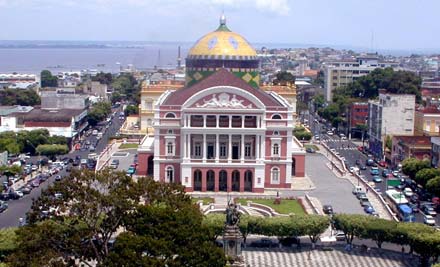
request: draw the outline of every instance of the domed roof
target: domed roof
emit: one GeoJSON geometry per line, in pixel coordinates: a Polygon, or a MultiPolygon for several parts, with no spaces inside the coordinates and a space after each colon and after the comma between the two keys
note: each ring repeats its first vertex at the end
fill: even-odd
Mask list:
{"type": "Polygon", "coordinates": [[[219,28],[215,31],[207,34],[198,40],[194,46],[190,50],[188,54],[188,58],[199,59],[257,59],[257,54],[254,48],[247,42],[245,38],[238,34],[230,31],[227,27],[224,15],[221,16],[219,28]]]}

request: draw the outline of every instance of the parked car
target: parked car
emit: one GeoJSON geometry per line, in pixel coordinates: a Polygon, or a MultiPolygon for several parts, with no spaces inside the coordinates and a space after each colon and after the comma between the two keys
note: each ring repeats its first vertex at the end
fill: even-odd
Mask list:
{"type": "Polygon", "coordinates": [[[337,232],[335,236],[336,240],[339,241],[345,241],[346,239],[346,237],[344,233],[342,232],[337,232]]]}
{"type": "Polygon", "coordinates": [[[40,185],[41,181],[41,180],[37,178],[37,179],[32,180],[31,186],[32,185],[34,187],[38,187],[40,185]]]}
{"type": "Polygon", "coordinates": [[[0,200],[3,201],[8,201],[9,199],[9,194],[6,192],[2,192],[4,193],[0,193],[0,200]]]}
{"type": "Polygon", "coordinates": [[[332,206],[327,204],[328,205],[323,205],[323,210],[324,214],[333,214],[333,208],[332,206]]]}
{"type": "Polygon", "coordinates": [[[327,131],[327,135],[332,136],[333,136],[334,133],[331,131],[327,131]]]}
{"type": "Polygon", "coordinates": [[[413,191],[411,190],[413,189],[406,187],[408,188],[404,188],[403,192],[406,197],[410,197],[414,195],[413,191]]]}
{"type": "Polygon", "coordinates": [[[20,191],[24,194],[30,194],[31,190],[32,192],[32,187],[30,186],[25,186],[21,188],[20,187],[20,191]]]}
{"type": "Polygon", "coordinates": [[[376,183],[381,183],[382,182],[382,178],[379,176],[375,175],[374,177],[373,175],[373,181],[376,183]]]}
{"type": "Polygon", "coordinates": [[[374,164],[374,160],[370,158],[371,159],[367,159],[366,161],[366,165],[369,166],[373,166],[374,164]]]}
{"type": "Polygon", "coordinates": [[[366,206],[365,205],[364,210],[367,214],[371,214],[375,212],[374,208],[371,206],[366,206]]]}
{"type": "Polygon", "coordinates": [[[434,218],[435,217],[433,217],[430,215],[424,215],[424,219],[423,220],[424,224],[430,225],[431,226],[435,226],[436,222],[434,218]]]}
{"type": "Polygon", "coordinates": [[[360,164],[359,166],[360,170],[366,170],[367,169],[365,165],[360,164]]]}
{"type": "Polygon", "coordinates": [[[379,160],[378,165],[384,168],[388,165],[387,164],[385,161],[380,161],[379,160]]]}
{"type": "Polygon", "coordinates": [[[55,181],[61,181],[62,179],[61,175],[57,175],[56,177],[55,175],[55,181]]]}
{"type": "Polygon", "coordinates": [[[426,204],[422,204],[421,207],[422,212],[426,215],[430,215],[435,217],[437,214],[432,205],[430,204],[424,203],[426,204]]]}
{"type": "Polygon", "coordinates": [[[307,147],[306,150],[306,152],[311,153],[315,153],[315,150],[313,148],[309,147],[307,147]]]}
{"type": "Polygon", "coordinates": [[[373,167],[375,166],[371,167],[370,174],[373,175],[379,175],[379,171],[378,167],[373,167]]]}
{"type": "Polygon", "coordinates": [[[8,203],[4,201],[0,201],[0,213],[1,213],[8,209],[8,203]]]}
{"type": "Polygon", "coordinates": [[[367,206],[371,206],[371,204],[368,200],[362,199],[364,200],[360,200],[360,205],[363,207],[367,206]]]}
{"type": "Polygon", "coordinates": [[[131,175],[135,173],[136,169],[135,167],[131,166],[130,166],[127,171],[128,172],[126,173],[131,175]]]}

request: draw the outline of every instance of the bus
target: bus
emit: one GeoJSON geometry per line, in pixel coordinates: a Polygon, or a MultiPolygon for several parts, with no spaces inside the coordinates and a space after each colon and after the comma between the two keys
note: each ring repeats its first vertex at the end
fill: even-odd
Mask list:
{"type": "Polygon", "coordinates": [[[387,190],[385,193],[386,200],[392,211],[398,216],[401,221],[406,222],[415,222],[415,217],[411,208],[408,204],[409,204],[403,193],[393,189],[391,190],[387,190]]]}

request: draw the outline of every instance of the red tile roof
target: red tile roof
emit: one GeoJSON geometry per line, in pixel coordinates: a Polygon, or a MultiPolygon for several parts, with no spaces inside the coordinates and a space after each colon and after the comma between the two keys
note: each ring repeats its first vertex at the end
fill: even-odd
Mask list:
{"type": "Polygon", "coordinates": [[[440,114],[440,110],[436,107],[430,106],[431,107],[427,107],[421,110],[420,111],[425,114],[440,114]]]}
{"type": "Polygon", "coordinates": [[[405,145],[410,146],[431,146],[431,137],[429,136],[393,136],[393,138],[396,138],[398,142],[403,142],[405,145]]]}
{"type": "Polygon", "coordinates": [[[192,86],[183,88],[178,90],[174,92],[169,96],[168,96],[163,105],[181,105],[189,98],[198,92],[211,87],[220,86],[228,86],[237,87],[246,91],[254,95],[267,106],[282,106],[282,104],[280,103],[261,89],[252,87],[244,81],[236,76],[225,69],[221,69],[197,83],[192,86]]]}
{"type": "Polygon", "coordinates": [[[24,123],[25,127],[70,127],[71,125],[71,123],[69,122],[49,122],[51,121],[42,122],[28,121],[24,123]]]}

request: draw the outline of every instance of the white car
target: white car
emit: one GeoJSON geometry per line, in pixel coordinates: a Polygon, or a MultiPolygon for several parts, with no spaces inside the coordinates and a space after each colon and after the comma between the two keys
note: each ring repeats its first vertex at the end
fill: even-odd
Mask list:
{"type": "Polygon", "coordinates": [[[435,226],[435,222],[436,223],[434,218],[432,217],[434,216],[429,215],[425,215],[424,218],[424,224],[430,225],[431,226],[435,226]]]}
{"type": "Polygon", "coordinates": [[[327,135],[332,136],[335,134],[331,131],[327,131],[327,135]]]}
{"type": "Polygon", "coordinates": [[[343,140],[347,140],[347,137],[345,136],[341,136],[340,139],[343,140]]]}
{"type": "Polygon", "coordinates": [[[403,191],[403,192],[406,197],[410,197],[414,195],[413,190],[412,192],[411,188],[405,188],[403,191]]]}

